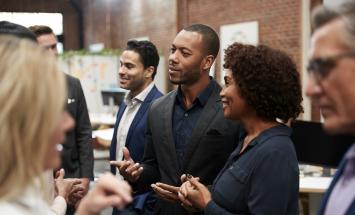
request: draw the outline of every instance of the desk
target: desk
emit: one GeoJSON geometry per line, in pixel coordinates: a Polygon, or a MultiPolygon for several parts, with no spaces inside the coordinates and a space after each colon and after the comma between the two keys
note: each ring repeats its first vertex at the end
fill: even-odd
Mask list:
{"type": "Polygon", "coordinates": [[[319,207],[322,196],[329,186],[332,180],[332,177],[327,177],[305,176],[300,176],[299,185],[299,199],[301,203],[301,209],[300,207],[301,214],[306,215],[311,215],[316,214],[317,211],[319,207]]]}
{"type": "Polygon", "coordinates": [[[92,132],[92,137],[93,139],[96,138],[100,145],[101,145],[106,148],[110,148],[109,147],[111,143],[112,137],[114,132],[114,128],[110,128],[108,129],[96,130],[92,132]]]}
{"type": "Polygon", "coordinates": [[[92,125],[107,125],[111,126],[115,125],[116,120],[116,116],[112,115],[113,114],[109,114],[99,113],[101,114],[95,113],[91,113],[89,114],[90,120],[92,125]]]}
{"type": "Polygon", "coordinates": [[[321,177],[307,176],[305,177],[300,177],[299,190],[299,192],[306,193],[324,193],[329,186],[331,182],[332,178],[330,177],[321,177]]]}

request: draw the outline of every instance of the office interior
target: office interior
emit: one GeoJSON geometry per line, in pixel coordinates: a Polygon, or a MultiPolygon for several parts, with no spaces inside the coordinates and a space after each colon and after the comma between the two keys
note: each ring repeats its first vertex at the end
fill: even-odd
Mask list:
{"type": "MultiPolygon", "coordinates": [[[[253,44],[264,44],[283,51],[290,55],[295,62],[301,76],[303,89],[307,80],[307,65],[311,31],[310,26],[310,14],[312,9],[321,3],[331,6],[339,4],[344,0],[266,0],[262,1],[250,0],[111,0],[24,0],[18,1],[2,0],[0,4],[0,20],[6,20],[27,26],[41,24],[50,26],[57,35],[59,43],[59,49],[62,54],[60,59],[63,71],[79,78],[83,87],[93,128],[95,167],[95,177],[109,170],[108,157],[108,150],[112,136],[117,111],[126,91],[120,88],[118,82],[118,73],[120,51],[124,49],[129,39],[150,40],[157,46],[160,56],[159,67],[155,83],[162,92],[167,93],[177,87],[170,83],[167,74],[168,61],[170,45],[177,33],[185,26],[195,23],[202,23],[210,26],[220,35],[221,49],[210,74],[223,86],[222,52],[225,47],[233,41],[238,41],[253,44]],[[35,18],[38,14],[43,18],[35,18]]],[[[315,214],[321,197],[328,185],[339,161],[355,138],[348,136],[330,136],[324,133],[321,127],[322,118],[319,109],[311,103],[305,95],[303,105],[305,112],[291,125],[294,129],[293,138],[298,158],[301,166],[300,185],[300,201],[301,209],[300,214],[315,214]],[[340,141],[344,142],[343,146],[335,151],[334,143],[340,141]]]]}

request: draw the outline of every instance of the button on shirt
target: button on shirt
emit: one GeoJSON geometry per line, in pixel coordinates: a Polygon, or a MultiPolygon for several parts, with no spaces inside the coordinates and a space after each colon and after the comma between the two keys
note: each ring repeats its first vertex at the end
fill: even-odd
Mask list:
{"type": "MultiPolygon", "coordinates": [[[[132,98],[130,92],[126,94],[126,95],[124,99],[125,104],[127,105],[125,110],[120,121],[119,126],[117,132],[117,137],[116,156],[116,160],[119,160],[118,161],[123,159],[123,154],[122,150],[125,145],[129,129],[133,120],[141,105],[155,84],[152,81],[152,83],[136,96],[132,98]]],[[[120,177],[119,173],[116,174],[120,177]]]]}
{"type": "Polygon", "coordinates": [[[209,98],[212,93],[216,83],[214,80],[211,80],[209,84],[198,96],[193,102],[192,106],[188,109],[184,106],[183,95],[180,87],[178,88],[175,102],[174,106],[173,121],[173,133],[175,144],[176,153],[179,167],[181,170],[183,161],[185,149],[186,149],[187,145],[190,141],[192,133],[197,122],[209,98]]]}
{"type": "Polygon", "coordinates": [[[355,196],[355,145],[354,143],[347,153],[345,158],[347,161],[345,168],[342,174],[334,187],[333,191],[332,191],[327,204],[325,212],[325,215],[341,214],[345,214],[347,210],[351,204],[354,200],[355,196]]]}

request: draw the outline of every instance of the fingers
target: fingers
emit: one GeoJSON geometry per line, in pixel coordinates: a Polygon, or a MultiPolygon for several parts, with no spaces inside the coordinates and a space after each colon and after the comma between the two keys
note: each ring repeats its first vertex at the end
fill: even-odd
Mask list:
{"type": "Polygon", "coordinates": [[[198,180],[199,182],[200,178],[198,177],[193,177],[192,175],[188,174],[185,174],[181,175],[180,179],[183,184],[185,182],[189,179],[194,178],[198,180]]]}
{"type": "Polygon", "coordinates": [[[119,209],[123,209],[124,208],[124,204],[121,203],[123,203],[122,199],[116,196],[109,196],[106,201],[107,201],[106,207],[110,206],[114,206],[119,209]]]}
{"type": "MultiPolygon", "coordinates": [[[[77,178],[73,179],[65,179],[63,180],[71,182],[73,186],[76,185],[82,184],[82,181],[79,179],[75,179],[77,178]]],[[[77,185],[76,187],[78,187],[77,185]]]]}
{"type": "Polygon", "coordinates": [[[132,200],[131,193],[131,189],[129,185],[125,181],[121,181],[116,178],[111,174],[107,173],[99,179],[97,184],[96,189],[100,189],[106,192],[106,193],[110,193],[117,194],[122,197],[125,202],[131,202],[132,200]]]}
{"type": "Polygon", "coordinates": [[[139,167],[137,170],[132,172],[131,175],[134,179],[135,180],[137,180],[143,171],[143,167],[139,167]]]}
{"type": "Polygon", "coordinates": [[[177,192],[176,193],[174,192],[169,191],[164,189],[160,187],[155,184],[150,185],[155,192],[160,198],[165,200],[167,201],[174,202],[178,202],[179,200],[177,192]]]}
{"type": "Polygon", "coordinates": [[[204,185],[199,182],[199,178],[192,178],[187,180],[191,183],[191,185],[197,189],[201,189],[204,185]]]}
{"type": "Polygon", "coordinates": [[[139,170],[140,166],[140,164],[138,163],[136,163],[132,165],[128,165],[126,169],[125,168],[125,172],[129,173],[127,174],[132,174],[134,172],[139,170]]]}
{"type": "Polygon", "coordinates": [[[71,191],[71,193],[84,192],[86,191],[85,187],[81,186],[74,186],[71,191]]]}
{"type": "Polygon", "coordinates": [[[161,183],[157,182],[159,183],[156,183],[155,185],[164,190],[166,190],[173,193],[177,194],[179,190],[179,187],[172,186],[167,184],[161,183]]]}
{"type": "Polygon", "coordinates": [[[63,179],[65,175],[65,172],[63,168],[62,168],[56,172],[56,179],[63,179]]]}
{"type": "Polygon", "coordinates": [[[82,199],[85,195],[83,192],[75,192],[77,193],[72,193],[71,195],[71,199],[72,198],[76,200],[82,199]]]}
{"type": "Polygon", "coordinates": [[[190,201],[188,201],[179,191],[178,196],[179,200],[180,200],[182,205],[188,206],[192,207],[192,205],[190,201]]]}
{"type": "Polygon", "coordinates": [[[186,182],[180,186],[180,188],[179,193],[180,193],[186,198],[188,194],[188,187],[192,187],[191,186],[190,182],[186,182]]]}
{"type": "Polygon", "coordinates": [[[182,174],[184,175],[181,175],[180,179],[182,183],[186,182],[187,181],[187,177],[186,174],[182,174]]]}
{"type": "Polygon", "coordinates": [[[110,165],[112,165],[118,168],[120,168],[124,162],[125,161],[118,161],[112,160],[111,162],[110,160],[110,165]]]}
{"type": "Polygon", "coordinates": [[[139,163],[134,163],[129,161],[125,161],[125,165],[124,163],[119,169],[120,172],[123,177],[132,182],[135,182],[139,177],[143,171],[143,167],[141,167],[139,163]]]}
{"type": "Polygon", "coordinates": [[[132,161],[130,160],[134,161],[131,159],[131,158],[129,150],[128,151],[127,147],[123,147],[122,152],[123,150],[123,156],[124,160],[128,161],[132,161]]]}

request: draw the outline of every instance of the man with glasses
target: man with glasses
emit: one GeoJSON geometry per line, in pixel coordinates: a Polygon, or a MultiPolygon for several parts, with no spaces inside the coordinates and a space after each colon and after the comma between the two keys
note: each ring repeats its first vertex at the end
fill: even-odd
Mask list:
{"type": "MultiPolygon", "coordinates": [[[[308,69],[311,77],[306,90],[306,94],[311,97],[313,101],[319,105],[324,119],[324,129],[331,134],[355,134],[355,29],[355,2],[348,2],[332,10],[323,6],[318,8],[313,12],[312,21],[313,32],[311,44],[310,61],[308,69]]],[[[355,145],[354,143],[347,153],[339,166],[338,170],[325,196],[318,214],[332,215],[330,214],[355,214],[355,145]]]]}

